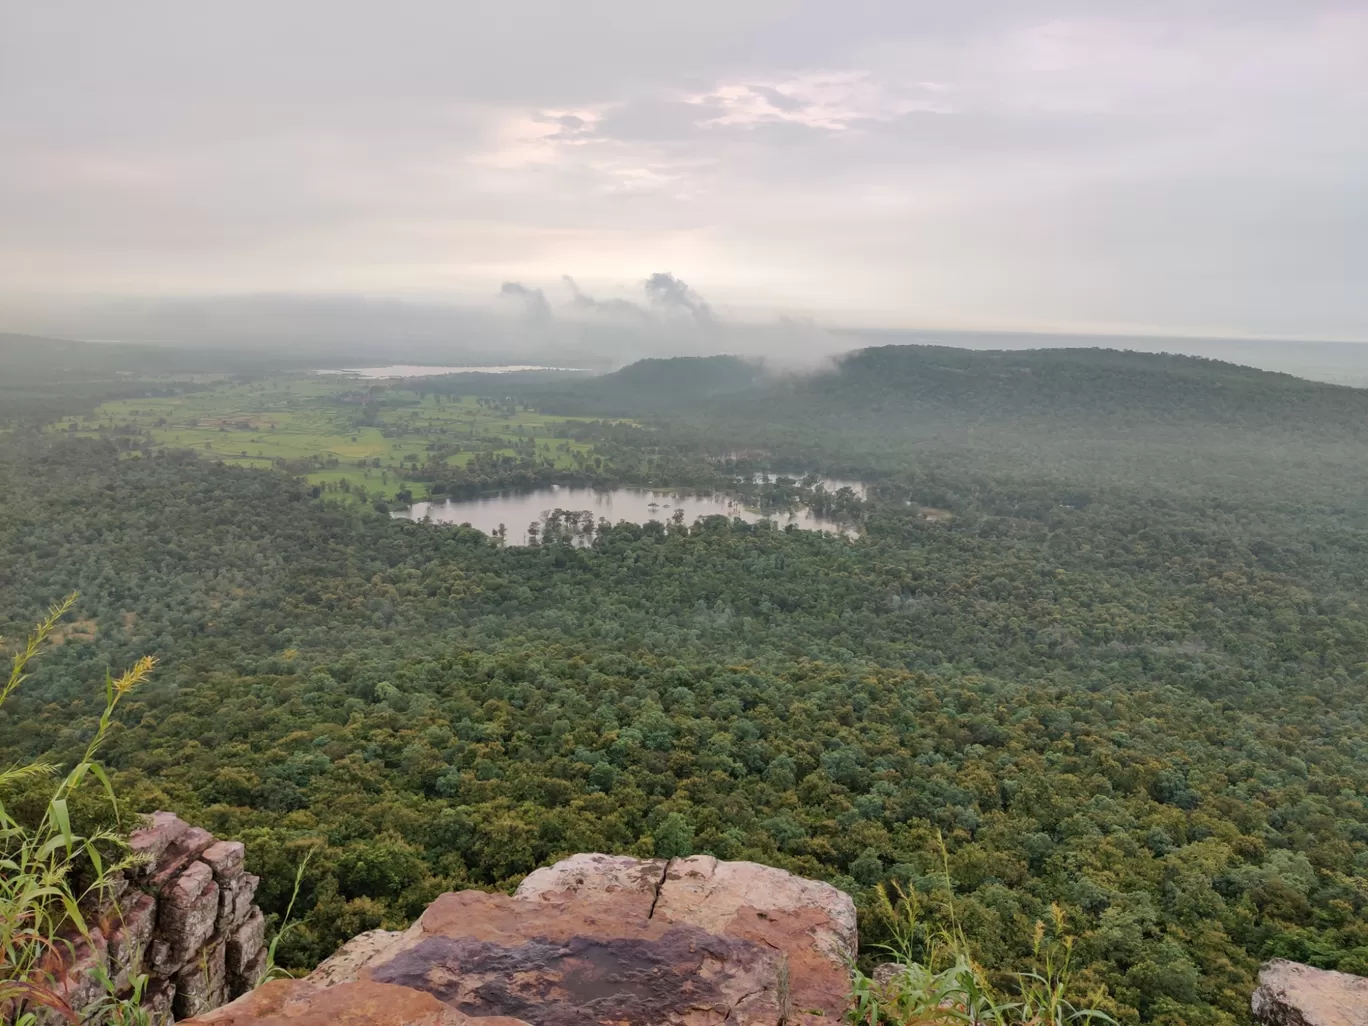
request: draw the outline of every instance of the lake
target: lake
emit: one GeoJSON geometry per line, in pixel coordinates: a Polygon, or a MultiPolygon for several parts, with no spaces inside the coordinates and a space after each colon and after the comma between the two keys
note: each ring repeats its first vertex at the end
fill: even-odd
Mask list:
{"type": "MultiPolygon", "coordinates": [[[[734,498],[721,493],[694,494],[633,488],[595,489],[584,487],[554,486],[529,492],[508,492],[475,498],[419,502],[406,510],[394,512],[391,516],[420,521],[429,517],[433,523],[466,523],[488,534],[494,534],[501,524],[506,526],[508,544],[527,544],[529,526],[536,521],[541,534],[548,515],[557,510],[592,513],[594,521],[645,523],[650,520],[667,521],[681,509],[687,524],[699,517],[719,514],[753,523],[768,518],[765,514],[745,508],[734,498]]],[[[854,536],[858,532],[833,520],[817,517],[803,508],[790,513],[777,513],[767,516],[782,527],[795,523],[799,528],[829,531],[854,536]]],[[[829,482],[828,488],[849,484],[855,486],[858,482],[829,482]]],[[[579,534],[575,540],[587,544],[589,539],[579,534]]]]}

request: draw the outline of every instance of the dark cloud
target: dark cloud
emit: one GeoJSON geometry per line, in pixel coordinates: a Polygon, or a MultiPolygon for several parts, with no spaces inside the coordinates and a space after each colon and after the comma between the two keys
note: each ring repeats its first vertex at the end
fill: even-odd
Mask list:
{"type": "Polygon", "coordinates": [[[500,295],[522,303],[525,317],[533,323],[545,323],[551,320],[553,316],[550,306],[543,291],[538,288],[530,288],[518,282],[504,282],[500,289],[500,295]]]}
{"type": "Polygon", "coordinates": [[[645,292],[650,302],[665,311],[688,314],[701,327],[712,328],[716,327],[716,320],[710,306],[696,291],[672,274],[665,272],[658,272],[651,275],[644,283],[645,292]]]}

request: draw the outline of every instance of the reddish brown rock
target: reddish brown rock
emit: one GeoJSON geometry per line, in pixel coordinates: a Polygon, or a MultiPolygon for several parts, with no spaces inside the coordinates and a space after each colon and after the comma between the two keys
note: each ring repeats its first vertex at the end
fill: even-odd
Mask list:
{"type": "Polygon", "coordinates": [[[158,920],[159,942],[153,945],[152,967],[157,973],[168,974],[186,963],[214,934],[219,906],[219,892],[209,866],[202,862],[194,862],[169,884],[161,899],[158,920]]]}
{"type": "Polygon", "coordinates": [[[108,941],[109,971],[116,989],[122,991],[128,986],[130,976],[140,974],[148,963],[147,950],[156,925],[156,900],[150,895],[134,891],[117,903],[105,918],[108,941]]]}
{"type": "Polygon", "coordinates": [[[150,981],[144,995],[142,1006],[147,1013],[151,1026],[164,1026],[174,1020],[173,1006],[175,995],[175,985],[168,979],[155,979],[150,981]]]}
{"type": "MultiPolygon", "coordinates": [[[[529,876],[513,897],[469,890],[440,896],[405,934],[376,931],[358,938],[322,966],[306,982],[320,994],[331,993],[349,979],[361,984],[383,984],[429,995],[468,1017],[510,1016],[548,1026],[702,1026],[831,1022],[843,1015],[849,986],[845,960],[854,950],[854,909],[848,895],[763,866],[704,858],[670,861],[580,854],[529,876]]],[[[314,1001],[302,990],[291,1000],[314,1001]]]]}
{"type": "Polygon", "coordinates": [[[243,922],[252,911],[254,896],[260,879],[250,874],[243,874],[236,877],[224,880],[220,885],[220,901],[217,919],[217,930],[226,933],[234,926],[243,922]]]}
{"type": "Polygon", "coordinates": [[[171,885],[198,859],[199,855],[216,842],[215,838],[205,830],[195,827],[190,827],[168,846],[157,861],[143,888],[158,896],[171,885]]]}
{"type": "Polygon", "coordinates": [[[101,930],[93,927],[87,937],[75,937],[64,943],[61,962],[55,970],[51,970],[54,980],[52,991],[80,1014],[105,994],[105,988],[100,977],[108,968],[108,944],[101,930]]]}
{"type": "MultiPolygon", "coordinates": [[[[837,889],[764,866],[701,857],[668,861],[581,854],[530,875],[514,896],[466,891],[441,895],[406,932],[373,931],[353,939],[305,980],[270,982],[194,1022],[226,1026],[372,1026],[536,1023],[540,1026],[821,1026],[841,1019],[848,997],[847,965],[856,944],[853,902],[837,889]]],[[[226,992],[235,995],[244,975],[260,971],[262,919],[255,911],[224,936],[226,992]]],[[[176,976],[178,1010],[201,1009],[219,994],[212,970],[199,982],[188,966],[176,976]]],[[[205,872],[191,867],[169,893],[181,905],[202,900],[205,872]]],[[[225,892],[234,886],[230,877],[221,875],[225,892]]]]}
{"type": "Polygon", "coordinates": [[[235,1002],[191,1021],[198,1026],[328,1026],[512,1026],[528,1026],[523,1022],[505,1017],[471,1019],[428,994],[402,987],[355,981],[320,990],[304,980],[282,980],[268,983],[235,1002]]]}
{"type": "Polygon", "coordinates": [[[319,986],[327,986],[356,980],[359,971],[367,965],[378,960],[385,950],[397,944],[405,934],[401,931],[373,930],[356,935],[348,941],[331,956],[320,964],[309,976],[310,981],[319,986]]]}
{"type": "Polygon", "coordinates": [[[182,1012],[205,1010],[241,994],[262,978],[265,970],[264,919],[252,903],[258,879],[244,872],[244,846],[238,842],[224,842],[166,812],[153,813],[130,837],[130,848],[140,858],[134,869],[112,875],[111,884],[82,901],[82,911],[95,928],[87,940],[72,935],[51,954],[52,967],[45,969],[70,1001],[87,1006],[106,995],[101,973],[107,973],[118,992],[129,990],[134,973],[148,976],[142,1005],[156,1025],[171,1018],[174,1005],[182,1012]],[[233,972],[228,965],[230,945],[233,972]]]}
{"type": "Polygon", "coordinates": [[[1368,1026],[1368,978],[1320,969],[1276,958],[1265,964],[1259,975],[1259,986],[1252,997],[1251,1008],[1255,1017],[1269,1026],[1368,1026]]]}
{"type": "Polygon", "coordinates": [[[149,861],[148,870],[160,860],[168,847],[188,830],[189,826],[173,813],[160,811],[148,816],[148,824],[132,833],[129,839],[130,848],[133,853],[145,856],[149,861]]]}
{"type": "Polygon", "coordinates": [[[519,899],[551,902],[573,900],[582,903],[609,902],[617,910],[644,918],[649,917],[662,885],[669,860],[661,859],[646,860],[625,856],[614,856],[592,853],[574,855],[551,866],[538,869],[525,878],[514,894],[519,899]]]}
{"type": "Polygon", "coordinates": [[[263,945],[246,964],[239,973],[228,977],[227,997],[231,1001],[249,992],[263,981],[267,972],[268,949],[263,945]]]}
{"type": "Polygon", "coordinates": [[[775,868],[747,862],[722,862],[709,855],[670,861],[654,910],[655,919],[692,924],[716,934],[776,947],[786,952],[793,1005],[801,1009],[819,1009],[840,1016],[849,996],[849,965],[853,962],[858,946],[855,907],[850,896],[828,884],[803,878],[775,868]]]}
{"type": "Polygon", "coordinates": [[[242,876],[245,853],[245,846],[240,842],[217,841],[205,849],[200,855],[200,860],[210,866],[216,882],[221,886],[242,876]]]}
{"type": "Polygon", "coordinates": [[[172,978],[176,988],[173,1005],[175,1016],[179,1019],[202,1014],[220,1006],[227,1000],[227,985],[225,963],[225,943],[221,939],[201,949],[195,958],[181,968],[172,978]]]}
{"type": "Polygon", "coordinates": [[[265,918],[259,909],[253,909],[251,915],[232,933],[227,938],[227,965],[229,974],[240,974],[264,945],[265,937],[265,918]]]}

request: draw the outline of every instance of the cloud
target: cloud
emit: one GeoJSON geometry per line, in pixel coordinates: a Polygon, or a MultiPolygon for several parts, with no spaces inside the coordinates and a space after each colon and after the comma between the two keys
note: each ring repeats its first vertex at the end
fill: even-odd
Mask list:
{"type": "Polygon", "coordinates": [[[527,320],[533,323],[545,323],[551,320],[553,316],[550,305],[541,289],[528,287],[518,282],[504,282],[500,289],[500,295],[520,302],[527,320]]]}
{"type": "Polygon", "coordinates": [[[614,318],[647,323],[653,320],[650,312],[630,301],[617,298],[602,300],[597,299],[584,292],[570,275],[562,275],[562,279],[572,294],[572,305],[575,309],[614,318]]]}
{"type": "Polygon", "coordinates": [[[643,284],[649,301],[663,310],[688,314],[701,327],[712,329],[716,326],[716,320],[709,305],[695,290],[670,273],[658,272],[651,275],[643,284]]]}
{"type": "Polygon", "coordinates": [[[940,83],[904,80],[901,76],[877,75],[866,69],[850,68],[839,70],[810,72],[778,78],[768,83],[720,82],[707,92],[687,97],[688,101],[700,108],[700,124],[712,127],[748,127],[777,124],[797,126],[824,131],[844,131],[863,122],[889,121],[915,111],[948,112],[952,109],[940,83]]]}
{"type": "MultiPolygon", "coordinates": [[[[640,281],[645,267],[670,267],[719,307],[761,323],[783,310],[851,326],[1314,335],[1368,339],[1368,192],[1367,9],[1362,0],[1155,0],[1150,4],[1076,0],[799,4],[775,0],[696,0],[685,6],[602,0],[593,19],[557,0],[381,5],[341,0],[194,5],[151,0],[133,5],[10,4],[0,45],[0,330],[27,296],[76,307],[95,298],[284,293],[493,304],[503,282],[554,282],[566,266],[594,288],[565,306],[608,334],[653,314],[662,331],[692,327],[698,311],[669,297],[609,292],[602,283],[640,281]]],[[[543,318],[549,310],[526,296],[504,295],[499,304],[543,318]]]]}

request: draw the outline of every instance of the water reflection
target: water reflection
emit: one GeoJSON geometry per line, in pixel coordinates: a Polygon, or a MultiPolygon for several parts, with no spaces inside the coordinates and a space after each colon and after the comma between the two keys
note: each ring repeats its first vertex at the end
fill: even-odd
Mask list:
{"type": "Polygon", "coordinates": [[[767,514],[744,507],[736,498],[719,493],[695,494],[634,488],[596,489],[583,487],[553,486],[529,492],[507,492],[475,498],[420,502],[405,510],[391,514],[396,517],[452,524],[466,523],[495,537],[502,527],[507,545],[528,544],[533,524],[538,536],[545,533],[548,521],[559,510],[576,516],[553,518],[577,543],[588,544],[600,521],[643,523],[652,520],[667,522],[681,515],[685,524],[707,515],[735,517],[750,523],[771,518],[780,528],[792,524],[805,529],[825,530],[854,536],[856,532],[847,525],[815,515],[805,509],[767,514]]]}

